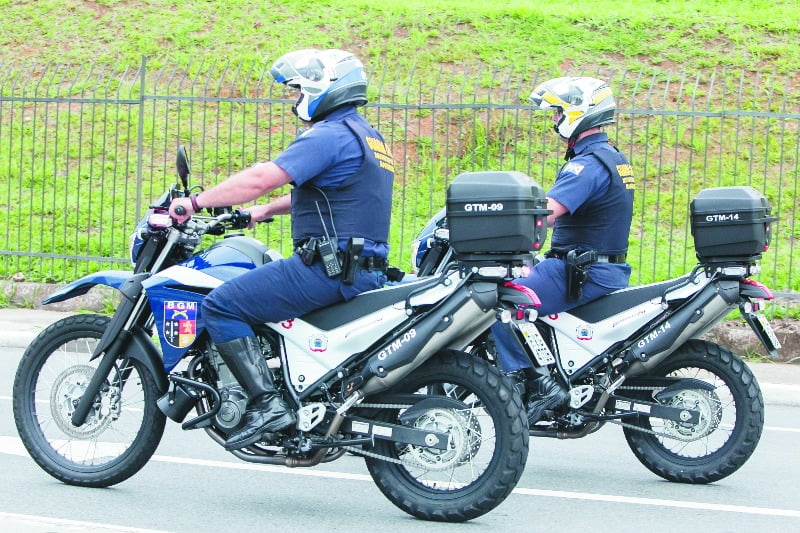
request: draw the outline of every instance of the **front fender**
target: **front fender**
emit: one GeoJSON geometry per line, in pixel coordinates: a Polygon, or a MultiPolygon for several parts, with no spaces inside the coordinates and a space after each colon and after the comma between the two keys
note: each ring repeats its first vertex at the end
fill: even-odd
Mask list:
{"type": "Polygon", "coordinates": [[[119,290],[122,285],[135,274],[131,273],[133,272],[120,270],[108,270],[87,275],[63,287],[43,300],[44,305],[64,301],[87,293],[90,289],[96,285],[104,285],[112,287],[119,290]]]}
{"type": "Polygon", "coordinates": [[[160,395],[166,392],[168,387],[168,382],[165,369],[158,349],[145,331],[140,328],[136,328],[132,337],[124,352],[126,356],[141,362],[147,369],[155,381],[160,395]]]}
{"type": "MultiPolygon", "coordinates": [[[[95,398],[100,391],[112,368],[116,366],[122,360],[128,360],[132,359],[140,362],[152,377],[157,388],[159,398],[167,391],[167,380],[166,373],[160,362],[160,355],[157,349],[145,331],[140,327],[136,327],[126,336],[120,349],[104,354],[84,391],[71,416],[72,424],[77,427],[84,424],[95,398]]],[[[110,321],[106,326],[106,334],[110,325],[110,321]]]]}

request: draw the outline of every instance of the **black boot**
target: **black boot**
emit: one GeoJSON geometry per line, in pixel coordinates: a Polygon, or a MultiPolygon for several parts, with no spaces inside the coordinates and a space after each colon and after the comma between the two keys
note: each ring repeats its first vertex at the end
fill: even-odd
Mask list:
{"type": "Polygon", "coordinates": [[[544,375],[533,381],[528,381],[528,387],[531,392],[530,396],[528,397],[527,410],[529,426],[533,426],[542,416],[545,410],[552,409],[562,406],[569,401],[570,395],[568,391],[550,376],[544,375]]]}
{"type": "Polygon", "coordinates": [[[249,396],[248,407],[244,415],[244,426],[230,436],[224,446],[226,450],[240,449],[260,441],[264,433],[273,433],[296,423],[296,414],[284,401],[274,386],[271,373],[262,354],[258,341],[253,337],[245,337],[216,345],[218,351],[233,375],[239,382],[249,396]]]}
{"type": "Polygon", "coordinates": [[[527,389],[526,385],[529,379],[522,368],[518,370],[503,372],[503,373],[512,383],[512,387],[519,395],[524,405],[527,397],[527,389]]]}

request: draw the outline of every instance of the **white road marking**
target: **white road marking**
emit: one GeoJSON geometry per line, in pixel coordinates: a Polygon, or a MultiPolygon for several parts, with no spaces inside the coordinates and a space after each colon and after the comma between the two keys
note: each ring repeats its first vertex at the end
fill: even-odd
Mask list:
{"type": "Polygon", "coordinates": [[[679,508],[700,510],[762,515],[800,518],[800,510],[782,509],[732,505],[698,502],[622,496],[601,494],[581,493],[577,492],[522,488],[516,487],[512,493],[543,497],[547,497],[619,503],[679,508]]]}
{"type": "MultiPolygon", "coordinates": [[[[558,498],[580,500],[679,508],[721,512],[800,518],[800,510],[719,504],[687,501],[634,497],[615,495],[517,487],[513,491],[514,495],[558,498]]],[[[361,481],[372,481],[369,475],[310,469],[292,469],[280,466],[255,464],[251,463],[209,460],[160,455],[154,455],[150,460],[167,463],[234,470],[257,471],[290,475],[361,481]]],[[[14,437],[0,436],[0,453],[22,456],[29,456],[20,439],[14,437]]]]}
{"type": "Polygon", "coordinates": [[[765,425],[764,430],[770,431],[783,432],[800,433],[800,428],[779,427],[771,426],[766,426],[765,425]]]}
{"type": "Polygon", "coordinates": [[[51,517],[0,512],[0,523],[5,531],[29,531],[34,530],[51,531],[56,529],[60,532],[73,531],[85,533],[89,532],[98,533],[102,532],[127,533],[163,533],[163,531],[115,525],[55,518],[51,517]]]}

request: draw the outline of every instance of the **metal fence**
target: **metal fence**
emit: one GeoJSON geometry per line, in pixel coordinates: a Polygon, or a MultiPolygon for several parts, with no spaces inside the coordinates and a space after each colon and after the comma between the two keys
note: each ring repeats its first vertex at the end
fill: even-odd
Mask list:
{"type": "MultiPolygon", "coordinates": [[[[299,125],[289,111],[291,100],[269,79],[267,64],[150,65],[144,60],[136,67],[109,65],[8,64],[0,67],[0,203],[7,212],[0,227],[0,278],[21,272],[31,281],[66,281],[93,270],[126,267],[129,233],[152,201],[175,180],[174,159],[177,146],[186,145],[192,162],[193,182],[206,187],[255,162],[269,160],[293,140],[299,125]]],[[[629,259],[634,268],[632,283],[641,284],[681,275],[695,264],[688,215],[689,202],[702,188],[729,185],[750,185],[766,194],[777,220],[770,249],[762,258],[762,280],[779,293],[793,294],[800,291],[800,255],[797,194],[800,169],[800,86],[790,75],[717,70],[702,73],[598,70],[566,73],[607,78],[617,94],[619,111],[616,125],[606,128],[614,142],[630,159],[638,178],[629,259]]],[[[531,71],[502,71],[441,68],[436,73],[396,72],[380,65],[371,70],[370,103],[362,112],[381,131],[394,152],[397,170],[391,239],[391,261],[408,270],[410,242],[431,215],[444,205],[446,185],[461,172],[480,170],[520,170],[549,188],[562,161],[563,147],[553,133],[549,116],[534,112],[525,104],[530,90],[550,75],[531,71]]],[[[258,228],[254,234],[285,254],[290,251],[289,222],[281,220],[258,228]]]]}

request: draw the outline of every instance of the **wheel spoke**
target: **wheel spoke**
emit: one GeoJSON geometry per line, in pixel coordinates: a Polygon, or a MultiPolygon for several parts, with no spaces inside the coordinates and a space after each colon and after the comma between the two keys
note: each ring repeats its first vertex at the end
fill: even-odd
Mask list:
{"type": "Polygon", "coordinates": [[[639,460],[652,471],[669,480],[693,483],[706,483],[723,478],[738,469],[752,453],[758,442],[763,425],[763,400],[758,392],[757,383],[750,370],[727,349],[706,341],[692,340],[680,348],[654,371],[654,376],[690,378],[709,384],[711,388],[688,388],[677,391],[664,401],[664,405],[675,409],[695,411],[700,415],[695,424],[649,418],[642,425],[624,424],[626,439],[639,460]]]}
{"type": "MultiPolygon", "coordinates": [[[[453,352],[446,352],[424,364],[407,377],[396,392],[425,394],[413,409],[413,421],[404,416],[403,423],[419,430],[448,434],[448,445],[445,450],[415,445],[398,446],[384,440],[364,451],[370,473],[385,495],[400,508],[419,518],[454,521],[461,521],[476,517],[493,508],[509,494],[522,472],[527,454],[528,433],[525,429],[525,415],[521,404],[499,372],[482,360],[453,352]],[[436,401],[430,397],[439,395],[447,401],[436,401]]],[[[386,421],[396,423],[401,410],[385,410],[386,421]]]]}
{"type": "Polygon", "coordinates": [[[73,426],[71,418],[75,407],[82,398],[99,362],[90,359],[109,321],[107,317],[84,315],[64,318],[34,340],[22,360],[14,386],[14,409],[21,437],[34,460],[56,478],[71,484],[95,486],[106,486],[122,481],[137,471],[154,452],[163,431],[164,417],[155,406],[156,388],[142,365],[128,358],[119,367],[112,369],[95,398],[84,423],[80,427],[73,426]]]}

